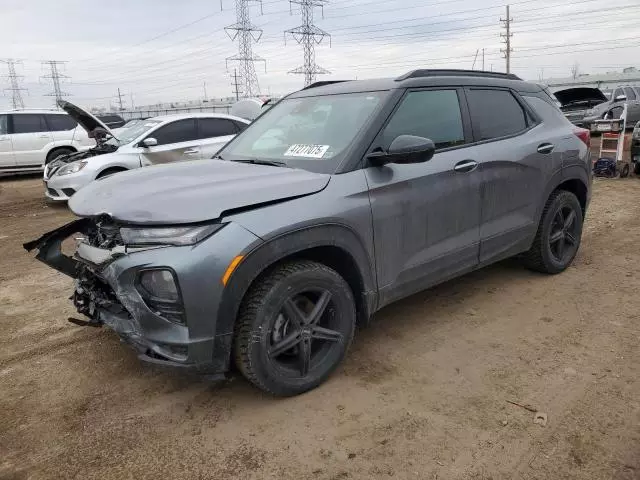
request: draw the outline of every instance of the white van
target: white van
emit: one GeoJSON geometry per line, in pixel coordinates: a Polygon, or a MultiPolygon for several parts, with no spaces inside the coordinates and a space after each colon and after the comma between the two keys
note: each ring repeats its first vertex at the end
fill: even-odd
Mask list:
{"type": "Polygon", "coordinates": [[[42,170],[45,164],[60,156],[89,149],[95,143],[83,128],[79,127],[77,122],[63,111],[49,110],[29,110],[0,111],[0,173],[36,172],[42,170]]]}

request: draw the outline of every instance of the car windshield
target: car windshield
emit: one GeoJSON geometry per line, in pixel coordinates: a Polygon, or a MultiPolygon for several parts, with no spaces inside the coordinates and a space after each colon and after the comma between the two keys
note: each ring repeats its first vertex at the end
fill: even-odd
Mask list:
{"type": "Polygon", "coordinates": [[[342,154],[372,117],[374,112],[388,92],[365,92],[359,93],[331,95],[285,99],[272,107],[233,141],[220,153],[225,160],[247,161],[252,160],[267,161],[324,173],[333,173],[339,164],[342,154]]]}
{"type": "Polygon", "coordinates": [[[158,125],[162,121],[150,119],[135,124],[129,127],[125,127],[117,132],[117,140],[113,138],[109,139],[107,143],[117,146],[118,145],[124,145],[131,142],[152,128],[158,125]]]}

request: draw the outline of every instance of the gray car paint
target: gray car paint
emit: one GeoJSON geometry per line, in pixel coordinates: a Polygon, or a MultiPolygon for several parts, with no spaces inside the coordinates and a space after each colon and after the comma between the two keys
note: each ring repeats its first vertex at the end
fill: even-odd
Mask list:
{"type": "MultiPolygon", "coordinates": [[[[228,224],[195,246],[145,249],[122,254],[99,272],[134,318],[125,322],[106,313],[102,319],[142,352],[151,350],[164,357],[162,361],[143,355],[146,360],[219,372],[228,370],[235,314],[246,290],[265,268],[284,257],[319,246],[335,246],[354,259],[362,281],[362,302],[366,317],[384,305],[432,285],[529,248],[549,193],[565,180],[581,181],[587,189],[591,181],[589,149],[575,136],[571,125],[536,84],[491,78],[490,85],[513,89],[534,109],[540,123],[513,137],[472,143],[436,154],[428,163],[371,167],[362,160],[404,89],[443,85],[447,86],[486,85],[486,78],[439,77],[431,79],[411,79],[398,83],[381,80],[330,85],[295,93],[304,96],[359,91],[393,89],[388,101],[368,128],[358,134],[359,144],[350,146],[350,156],[342,161],[333,175],[318,174],[295,169],[221,162],[194,162],[143,169],[100,181],[75,195],[69,205],[78,216],[93,217],[106,213],[118,221],[149,224],[191,223],[213,220],[228,224]],[[170,323],[149,310],[135,288],[135,273],[141,268],[168,267],[176,273],[186,311],[187,326],[170,323]],[[239,255],[244,258],[224,289],[220,280],[231,260],[239,255]],[[451,170],[457,162],[471,158],[479,167],[462,174],[451,170]],[[168,345],[189,346],[184,358],[167,349],[168,345]],[[536,147],[550,142],[555,146],[549,154],[539,154],[536,147]]],[[[51,239],[33,242],[46,260],[51,239]]]]}

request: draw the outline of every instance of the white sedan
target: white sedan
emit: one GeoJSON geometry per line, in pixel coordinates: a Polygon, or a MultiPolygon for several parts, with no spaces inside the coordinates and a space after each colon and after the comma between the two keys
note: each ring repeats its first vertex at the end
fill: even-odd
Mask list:
{"type": "Polygon", "coordinates": [[[58,201],[66,201],[77,191],[96,179],[143,166],[188,160],[210,159],[230,140],[248,125],[249,121],[241,118],[222,114],[195,113],[160,116],[148,119],[121,130],[114,135],[102,122],[89,113],[66,101],[63,108],[83,126],[96,141],[97,146],[87,152],[82,152],[59,158],[47,165],[44,172],[45,192],[48,198],[58,201]]]}

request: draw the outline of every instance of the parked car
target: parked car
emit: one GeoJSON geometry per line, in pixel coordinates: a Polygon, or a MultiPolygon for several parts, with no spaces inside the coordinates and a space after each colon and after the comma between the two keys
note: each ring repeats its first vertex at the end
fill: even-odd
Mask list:
{"type": "Polygon", "coordinates": [[[608,101],[607,97],[599,88],[593,88],[579,87],[566,89],[555,92],[555,96],[560,103],[560,107],[563,112],[569,121],[575,125],[580,126],[584,125],[583,121],[587,111],[600,104],[608,101]]]}
{"type": "Polygon", "coordinates": [[[635,175],[640,175],[640,122],[635,124],[635,126],[632,135],[632,140],[630,149],[630,153],[635,175]]]}
{"type": "Polygon", "coordinates": [[[108,114],[102,114],[97,116],[101,121],[111,129],[120,128],[124,126],[126,122],[120,115],[110,113],[108,114]]]}
{"type": "Polygon", "coordinates": [[[619,118],[622,113],[624,104],[627,103],[628,107],[627,118],[627,128],[632,128],[640,119],[640,87],[625,86],[617,88],[613,91],[611,98],[586,112],[583,121],[584,128],[591,129],[594,121],[599,119],[608,118],[619,118]]]}
{"type": "Polygon", "coordinates": [[[295,395],[320,385],[344,358],[358,323],[364,325],[379,308],[431,286],[505,258],[520,255],[527,267],[553,275],[567,269],[578,251],[592,184],[588,132],[569,123],[543,88],[513,75],[470,71],[415,70],[395,79],[364,80],[311,86],[279,101],[222,149],[216,160],[165,165],[129,172],[90,184],[71,198],[69,206],[79,219],[24,245],[27,250],[39,249],[37,258],[77,280],[72,300],[89,325],[110,327],[139,351],[141,360],[214,374],[228,371],[233,360],[245,377],[261,389],[279,395],[295,395]],[[73,259],[59,251],[63,238],[83,232],[73,259]]]}
{"type": "Polygon", "coordinates": [[[97,179],[101,179],[114,174],[144,166],[188,160],[208,159],[248,124],[247,120],[222,114],[211,114],[197,113],[161,116],[148,119],[115,133],[94,116],[74,105],[65,101],[64,108],[90,131],[98,127],[109,137],[89,152],[60,158],[48,165],[44,172],[45,192],[47,197],[56,201],[66,201],[79,190],[97,179]]]}
{"type": "Polygon", "coordinates": [[[0,113],[0,173],[10,173],[33,172],[41,171],[44,165],[62,156],[79,151],[87,150],[93,142],[82,128],[78,128],[78,123],[64,112],[53,110],[13,110],[0,113]]]}

